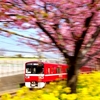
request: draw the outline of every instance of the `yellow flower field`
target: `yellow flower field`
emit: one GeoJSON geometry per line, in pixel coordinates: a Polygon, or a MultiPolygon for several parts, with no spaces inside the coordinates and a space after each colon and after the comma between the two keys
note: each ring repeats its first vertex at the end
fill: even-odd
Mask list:
{"type": "Polygon", "coordinates": [[[77,93],[75,94],[67,94],[70,92],[70,88],[68,87],[66,87],[66,81],[52,82],[50,84],[46,85],[46,87],[42,89],[38,90],[30,91],[28,88],[24,87],[17,91],[16,95],[12,97],[10,97],[12,96],[6,93],[2,96],[2,100],[100,100],[100,72],[93,72],[90,74],[81,74],[80,73],[78,82],[77,87],[77,93]]]}

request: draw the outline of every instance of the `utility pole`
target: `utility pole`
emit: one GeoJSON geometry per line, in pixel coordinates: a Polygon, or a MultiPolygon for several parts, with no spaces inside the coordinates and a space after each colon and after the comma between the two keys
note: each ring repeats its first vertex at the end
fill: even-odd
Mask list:
{"type": "Polygon", "coordinates": [[[38,55],[38,60],[41,61],[41,58],[42,54],[40,53],[42,53],[40,48],[39,47],[37,51],[38,55]]]}

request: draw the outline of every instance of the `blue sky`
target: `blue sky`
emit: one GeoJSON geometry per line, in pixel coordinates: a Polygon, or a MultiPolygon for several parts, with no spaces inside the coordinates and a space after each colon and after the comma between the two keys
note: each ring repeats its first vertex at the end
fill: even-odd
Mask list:
{"type": "MultiPolygon", "coordinates": [[[[30,56],[37,55],[37,52],[33,50],[33,49],[28,46],[24,44],[22,44],[19,42],[18,41],[18,37],[14,36],[14,35],[10,37],[7,37],[9,38],[0,35],[0,49],[10,50],[17,51],[30,52],[32,53],[28,53],[16,52],[10,52],[6,51],[5,54],[7,56],[12,56],[18,54],[22,54],[24,56],[30,56]]],[[[24,30],[14,28],[12,29],[8,29],[8,30],[16,32],[19,34],[26,35],[24,36],[28,36],[32,33],[35,37],[36,35],[35,36],[36,32],[34,29],[30,29],[24,30]]],[[[57,58],[60,56],[56,54],[56,55],[53,54],[49,52],[50,53],[42,53],[43,55],[49,58],[49,57],[52,58],[57,58]]]]}
{"type": "MultiPolygon", "coordinates": [[[[21,51],[34,52],[33,49],[32,49],[28,46],[20,43],[19,41],[18,43],[18,38],[15,36],[7,37],[9,38],[2,36],[0,36],[0,48],[3,49],[12,50],[17,51],[21,51]],[[22,49],[23,48],[25,49],[22,49]]],[[[6,52],[6,55],[14,55],[19,53],[21,52],[14,53],[16,52],[6,52]]],[[[22,32],[21,30],[20,33],[17,29],[15,30],[12,31],[16,31],[17,30],[17,33],[21,34],[22,32]]],[[[24,54],[24,53],[21,54],[27,55],[32,55],[28,53],[26,53],[24,54]]],[[[27,32],[28,33],[29,32],[27,31],[23,33],[25,34],[26,36],[27,35],[29,34],[27,34],[24,33],[26,33],[27,32]]]]}

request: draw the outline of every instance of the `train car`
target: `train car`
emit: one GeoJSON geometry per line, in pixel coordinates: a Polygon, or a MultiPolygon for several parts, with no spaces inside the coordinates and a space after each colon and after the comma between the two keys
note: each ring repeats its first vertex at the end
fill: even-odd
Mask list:
{"type": "MultiPolygon", "coordinates": [[[[66,71],[67,71],[68,66],[65,64],[51,63],[36,61],[32,61],[34,62],[27,62],[25,65],[25,86],[29,88],[43,88],[46,84],[47,83],[53,81],[54,81],[60,78],[61,79],[66,79],[67,75],[66,71]]],[[[87,71],[88,72],[90,72],[92,69],[89,67],[82,67],[81,69],[81,73],[82,71],[83,73],[87,71]]]]}

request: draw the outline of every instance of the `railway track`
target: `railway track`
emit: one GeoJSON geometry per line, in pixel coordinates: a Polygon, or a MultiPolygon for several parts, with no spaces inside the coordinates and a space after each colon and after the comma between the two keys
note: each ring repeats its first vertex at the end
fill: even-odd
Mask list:
{"type": "Polygon", "coordinates": [[[11,95],[12,96],[14,96],[16,94],[17,90],[21,89],[19,88],[15,89],[13,89],[0,92],[0,100],[3,100],[1,98],[3,94],[7,93],[11,95]]]}

